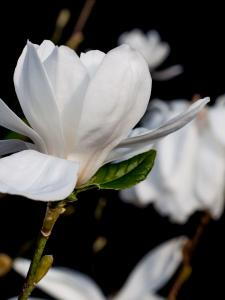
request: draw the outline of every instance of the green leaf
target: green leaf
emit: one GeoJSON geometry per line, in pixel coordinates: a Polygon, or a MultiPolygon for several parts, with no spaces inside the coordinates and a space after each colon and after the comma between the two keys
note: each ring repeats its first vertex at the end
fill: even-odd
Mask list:
{"type": "Polygon", "coordinates": [[[8,139],[15,139],[26,140],[26,137],[18,133],[14,132],[8,132],[10,133],[6,134],[5,138],[8,139]]]}
{"type": "Polygon", "coordinates": [[[100,189],[110,189],[119,190],[129,188],[144,180],[152,169],[156,155],[156,150],[150,150],[150,151],[140,154],[129,159],[118,163],[111,163],[106,165],[99,169],[95,175],[84,185],[80,187],[81,190],[88,189],[86,188],[96,186],[100,189]]]}

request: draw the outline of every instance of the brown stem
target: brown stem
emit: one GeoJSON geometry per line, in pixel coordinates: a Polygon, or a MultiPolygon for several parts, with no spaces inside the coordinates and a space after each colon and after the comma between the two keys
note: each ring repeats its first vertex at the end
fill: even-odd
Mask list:
{"type": "Polygon", "coordinates": [[[66,43],[67,46],[75,50],[82,41],[84,37],[83,36],[83,30],[92,11],[95,4],[96,0],[86,0],[82,10],[74,28],[73,32],[71,36],[66,43]]]}
{"type": "Polygon", "coordinates": [[[192,271],[191,262],[194,252],[196,248],[199,243],[202,236],[206,227],[209,223],[211,219],[210,213],[206,212],[205,212],[201,218],[201,220],[193,237],[186,242],[183,249],[183,262],[181,268],[177,277],[170,291],[168,296],[168,300],[176,300],[179,293],[184,283],[184,282],[188,280],[190,276],[192,271]]]}

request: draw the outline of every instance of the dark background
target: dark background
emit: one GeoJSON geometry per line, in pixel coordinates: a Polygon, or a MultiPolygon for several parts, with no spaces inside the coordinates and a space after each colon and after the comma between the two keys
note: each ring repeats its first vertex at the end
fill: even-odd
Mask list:
{"type": "MultiPolygon", "coordinates": [[[[194,3],[182,1],[178,4],[174,2],[166,4],[162,1],[98,1],[84,30],[85,40],[78,51],[83,51],[88,48],[107,51],[116,46],[118,36],[125,31],[138,27],[145,31],[152,29],[158,30],[164,40],[170,44],[172,51],[168,59],[161,67],[179,63],[184,66],[185,72],[179,77],[167,82],[154,82],[152,96],[164,99],[185,98],[190,99],[195,92],[214,99],[225,92],[224,72],[225,68],[224,22],[223,9],[214,2],[207,6],[206,2],[198,7],[194,3]]],[[[75,206],[75,213],[67,217],[63,217],[56,226],[54,235],[48,245],[47,252],[55,255],[55,265],[68,266],[89,274],[101,287],[107,296],[120,288],[129,273],[144,254],[153,247],[170,238],[182,234],[193,236],[200,219],[200,213],[196,213],[185,226],[170,224],[168,220],[157,214],[151,206],[144,209],[139,209],[120,201],[116,193],[89,192],[84,194],[75,206]],[[95,219],[94,213],[100,196],[107,198],[107,204],[100,222],[95,219]],[[105,248],[97,254],[93,254],[92,247],[94,241],[99,235],[107,238],[108,242],[105,248]]],[[[0,56],[0,97],[21,116],[21,111],[15,95],[12,77],[16,62],[27,40],[38,43],[51,37],[59,10],[66,7],[71,9],[72,16],[61,42],[64,43],[70,35],[76,19],[83,5],[83,1],[43,1],[29,2],[21,1],[15,5],[9,1],[0,7],[0,35],[1,39],[0,56]]],[[[182,300],[205,299],[225,299],[223,272],[224,268],[224,216],[218,221],[212,221],[206,230],[193,258],[193,273],[191,278],[184,286],[178,298],[182,300]]],[[[32,240],[40,227],[45,207],[44,203],[8,196],[0,200],[0,252],[5,252],[14,257],[21,253],[21,248],[27,240],[32,240]]],[[[5,277],[0,279],[0,300],[18,294],[23,280],[12,271],[5,277]]],[[[173,280],[160,292],[163,296],[167,295],[173,280]]],[[[25,251],[24,256],[30,257],[32,249],[25,251]]],[[[2,128],[0,134],[2,139],[6,132],[2,128]]],[[[41,292],[37,291],[33,295],[45,296],[41,292]]]]}

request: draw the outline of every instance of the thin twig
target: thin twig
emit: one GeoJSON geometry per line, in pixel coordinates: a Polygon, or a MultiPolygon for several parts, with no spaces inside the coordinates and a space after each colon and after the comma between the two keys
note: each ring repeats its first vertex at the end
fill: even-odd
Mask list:
{"type": "Polygon", "coordinates": [[[206,227],[209,223],[211,219],[210,213],[206,212],[205,212],[202,217],[199,225],[198,226],[194,236],[185,243],[183,250],[183,262],[179,273],[172,287],[168,296],[168,300],[176,300],[179,293],[184,283],[184,282],[188,280],[191,274],[192,270],[191,261],[195,250],[198,245],[206,227]]]}
{"type": "Polygon", "coordinates": [[[77,49],[78,45],[82,42],[84,37],[83,32],[83,30],[91,13],[96,2],[96,0],[86,0],[82,10],[74,28],[73,32],[71,36],[66,43],[67,46],[73,49],[77,49]]]}
{"type": "Polygon", "coordinates": [[[57,18],[54,32],[51,39],[55,44],[59,42],[61,38],[63,31],[68,22],[69,22],[71,15],[70,11],[67,9],[62,9],[59,13],[58,17],[57,18]]]}

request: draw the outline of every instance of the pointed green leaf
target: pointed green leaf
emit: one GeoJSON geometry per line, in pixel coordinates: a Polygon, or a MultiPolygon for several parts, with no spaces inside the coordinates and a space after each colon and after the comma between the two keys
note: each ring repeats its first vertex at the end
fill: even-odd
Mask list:
{"type": "Polygon", "coordinates": [[[111,163],[106,165],[99,169],[95,175],[82,187],[80,187],[82,191],[82,189],[86,189],[92,186],[96,186],[101,189],[110,189],[119,190],[129,188],[144,180],[152,169],[156,155],[156,150],[150,150],[150,151],[140,154],[129,159],[118,163],[111,163]]]}

